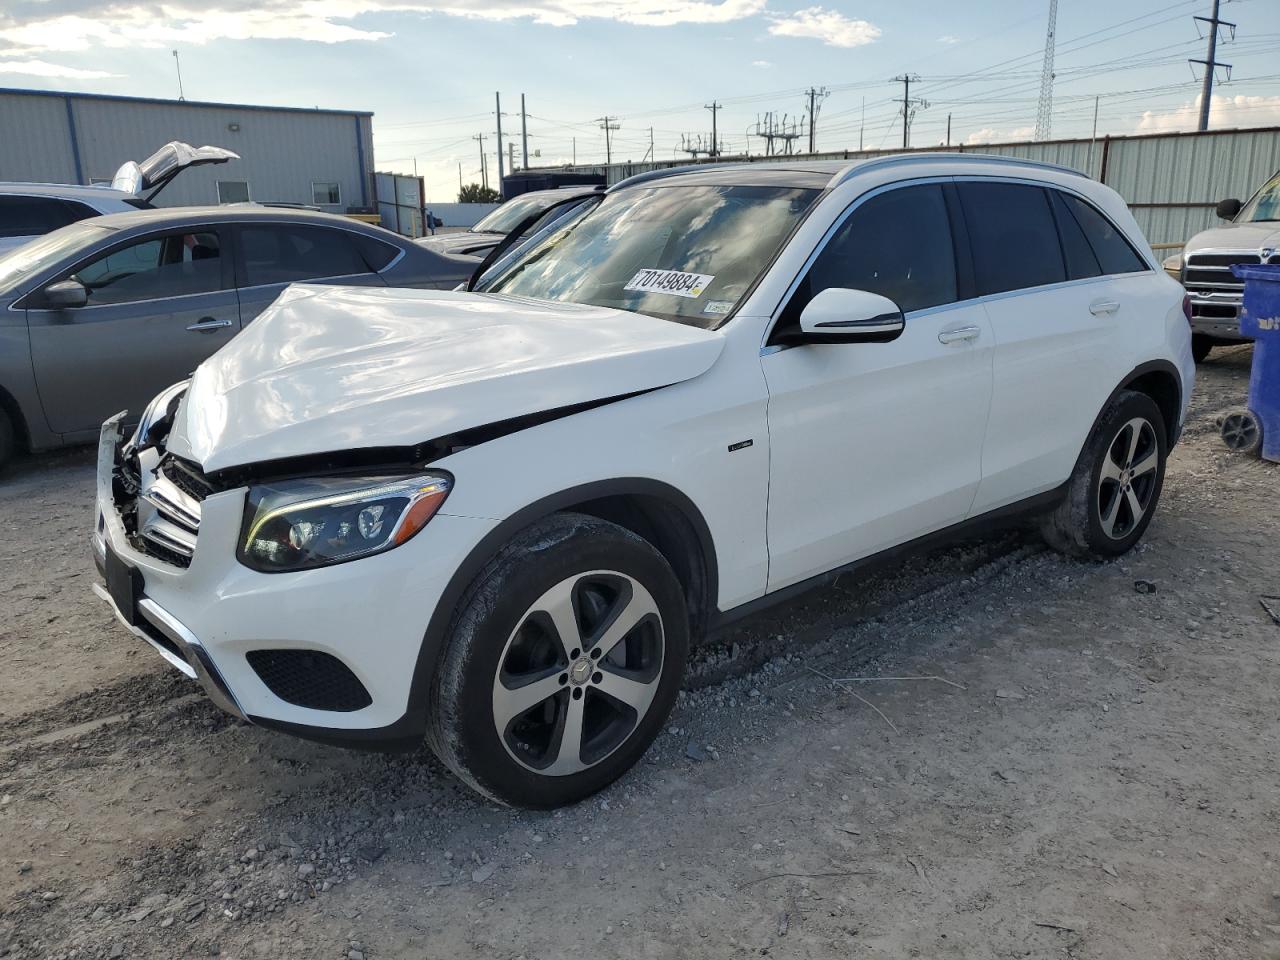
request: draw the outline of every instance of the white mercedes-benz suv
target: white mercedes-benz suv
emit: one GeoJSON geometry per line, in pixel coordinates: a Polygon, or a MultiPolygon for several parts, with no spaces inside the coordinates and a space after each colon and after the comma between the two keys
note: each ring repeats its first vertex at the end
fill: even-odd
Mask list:
{"type": "Polygon", "coordinates": [[[472,292],[294,286],[233,341],[151,404],[131,437],[114,417],[101,432],[95,544],[105,597],[125,624],[229,711],[255,724],[346,746],[415,748],[425,741],[465,782],[498,801],[541,808],[578,800],[612,782],[641,757],[673,707],[690,646],[711,629],[854,568],[1012,517],[1039,515],[1048,541],[1068,553],[1105,558],[1127,552],[1142,535],[1158,503],[1167,453],[1180,434],[1194,375],[1184,291],[1161,268],[1117,193],[1070,170],[1001,158],[936,154],[855,162],[707,166],[638,176],[490,263],[472,292]]]}

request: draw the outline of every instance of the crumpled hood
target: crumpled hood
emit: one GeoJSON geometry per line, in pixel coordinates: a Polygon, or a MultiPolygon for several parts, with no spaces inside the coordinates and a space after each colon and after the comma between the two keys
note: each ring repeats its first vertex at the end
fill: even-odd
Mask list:
{"type": "Polygon", "coordinates": [[[1251,223],[1232,224],[1211,228],[1195,235],[1186,245],[1185,252],[1191,254],[1208,249],[1243,250],[1256,251],[1266,246],[1280,250],[1280,222],[1253,222],[1251,223]]]}
{"type": "Polygon", "coordinates": [[[614,309],[457,292],[294,285],[242,332],[196,370],[169,440],[169,448],[211,472],[241,465],[310,454],[389,446],[408,446],[516,417],[633,393],[691,379],[708,370],[724,345],[720,333],[614,309]]]}

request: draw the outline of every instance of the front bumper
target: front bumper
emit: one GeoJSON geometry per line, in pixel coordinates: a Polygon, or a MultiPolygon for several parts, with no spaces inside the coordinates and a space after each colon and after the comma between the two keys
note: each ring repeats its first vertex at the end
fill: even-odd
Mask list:
{"type": "Polygon", "coordinates": [[[135,548],[116,504],[112,484],[121,437],[121,417],[104,423],[99,445],[94,553],[100,571],[105,571],[108,550],[133,572],[138,584],[130,617],[105,586],[94,587],[124,625],[180,671],[198,681],[217,706],[249,721],[328,741],[381,747],[380,738],[407,742],[419,734],[425,717],[410,716],[414,684],[420,681],[419,656],[434,659],[435,651],[423,649],[427,626],[454,570],[494,525],[493,521],[438,514],[420,535],[394,550],[353,562],[298,573],[266,574],[250,570],[235,559],[247,489],[216,492],[202,501],[199,531],[190,565],[182,568],[135,548]],[[264,651],[305,651],[336,658],[350,670],[369,694],[369,704],[354,710],[317,709],[281,699],[248,660],[249,653],[264,651]]]}

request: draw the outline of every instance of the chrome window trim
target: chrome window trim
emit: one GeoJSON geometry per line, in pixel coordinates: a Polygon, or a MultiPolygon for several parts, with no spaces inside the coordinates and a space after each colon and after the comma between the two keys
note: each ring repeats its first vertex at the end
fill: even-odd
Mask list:
{"type": "Polygon", "coordinates": [[[767,342],[781,318],[781,314],[815,261],[850,216],[866,201],[891,190],[920,185],[973,182],[1015,183],[1068,193],[1086,203],[1120,234],[1147,264],[1147,269],[1119,274],[1103,274],[1093,277],[1061,281],[964,299],[904,313],[905,319],[933,314],[965,306],[996,301],[1024,295],[1109,280],[1153,275],[1158,269],[1143,254],[1129,235],[1122,230],[1086,196],[1075,190],[1058,184],[1027,177],[982,175],[937,175],[883,184],[857,196],[841,211],[810,254],[771,313],[761,344],[761,356],[768,355],[767,342]]]}
{"type": "MultiPolygon", "coordinates": [[[[372,240],[394,248],[399,252],[381,270],[308,279],[250,286],[233,286],[200,293],[181,294],[167,297],[130,301],[120,304],[89,304],[74,309],[80,311],[145,303],[160,303],[220,293],[231,293],[277,286],[282,288],[294,283],[317,283],[367,275],[380,276],[394,267],[407,255],[407,247],[392,243],[380,237],[349,227],[345,224],[313,224],[304,220],[264,219],[255,219],[249,221],[229,220],[210,223],[180,226],[161,230],[158,236],[167,236],[174,232],[186,229],[194,230],[202,226],[207,232],[229,227],[240,227],[246,224],[318,226],[322,229],[336,230],[372,240]]],[[[48,308],[17,306],[17,302],[31,295],[47,284],[40,283],[10,303],[7,310],[20,312],[28,310],[38,314],[61,312],[48,308]]],[[[146,238],[149,234],[139,234],[138,238],[146,238]]],[[[131,238],[125,241],[126,245],[132,242],[131,238]]]]}

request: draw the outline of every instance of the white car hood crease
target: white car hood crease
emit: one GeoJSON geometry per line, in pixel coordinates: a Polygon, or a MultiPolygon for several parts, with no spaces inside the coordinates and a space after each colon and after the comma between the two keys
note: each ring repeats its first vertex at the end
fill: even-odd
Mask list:
{"type": "Polygon", "coordinates": [[[295,285],[221,350],[196,369],[170,440],[170,449],[212,472],[242,465],[318,453],[415,444],[511,418],[634,393],[691,379],[708,370],[724,347],[721,333],[609,308],[456,292],[295,285]]]}

